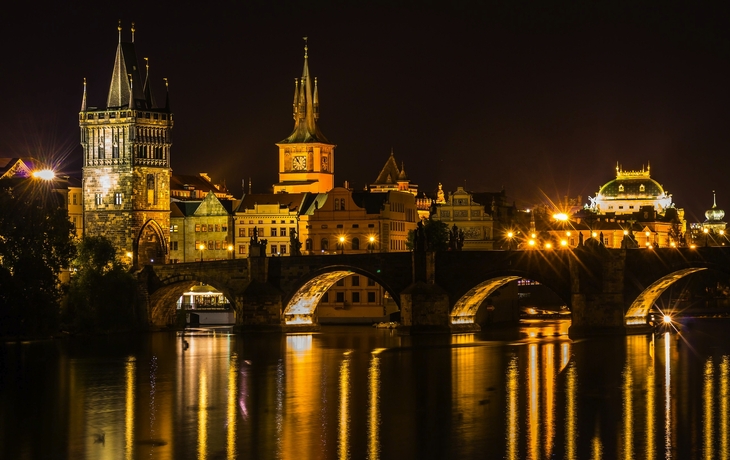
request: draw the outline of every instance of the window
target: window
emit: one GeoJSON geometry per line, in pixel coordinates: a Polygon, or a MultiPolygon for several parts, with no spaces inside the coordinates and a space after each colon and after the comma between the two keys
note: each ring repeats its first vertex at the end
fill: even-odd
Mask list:
{"type": "Polygon", "coordinates": [[[245,245],[239,245],[239,254],[244,254],[246,253],[245,249],[245,245]]]}
{"type": "Polygon", "coordinates": [[[337,292],[336,295],[336,302],[339,303],[344,303],[344,292],[337,292]]]}
{"type": "MultiPolygon", "coordinates": [[[[239,237],[245,237],[246,235],[246,229],[244,228],[239,228],[239,237]]],[[[249,230],[251,230],[250,228],[249,230]]]]}
{"type": "Polygon", "coordinates": [[[642,183],[639,188],[640,192],[644,192],[645,191],[645,187],[642,183]]]}
{"type": "Polygon", "coordinates": [[[346,199],[342,198],[340,200],[340,208],[341,210],[345,210],[345,200],[346,199]]]}
{"type": "Polygon", "coordinates": [[[286,229],[287,228],[280,228],[280,236],[284,237],[287,236],[286,229]]]}
{"type": "Polygon", "coordinates": [[[352,302],[353,304],[358,303],[360,303],[360,292],[352,292],[352,302]]]}
{"type": "Polygon", "coordinates": [[[624,187],[623,185],[619,185],[618,190],[619,192],[623,192],[624,191],[624,187]]]}
{"type": "Polygon", "coordinates": [[[277,245],[271,245],[271,252],[272,256],[273,254],[277,254],[277,245]]]}
{"type": "Polygon", "coordinates": [[[178,250],[178,242],[176,241],[171,241],[170,244],[170,250],[174,251],[177,250],[178,250]]]}
{"type": "Polygon", "coordinates": [[[253,237],[254,233],[254,228],[249,228],[248,231],[248,235],[249,237],[253,237]]]}
{"type": "Polygon", "coordinates": [[[323,238],[321,241],[321,247],[322,251],[326,251],[329,249],[328,246],[328,240],[327,238],[323,238]]]}
{"type": "Polygon", "coordinates": [[[220,250],[221,248],[221,241],[215,241],[215,248],[216,250],[220,250]]]}
{"type": "Polygon", "coordinates": [[[329,292],[325,292],[322,296],[320,302],[323,303],[329,303],[329,292]]]}
{"type": "Polygon", "coordinates": [[[351,279],[351,285],[354,286],[360,286],[360,277],[357,275],[353,275],[351,279]]]}
{"type": "Polygon", "coordinates": [[[368,228],[373,228],[376,226],[373,224],[368,224],[368,228]]]}
{"type": "Polygon", "coordinates": [[[195,232],[200,232],[201,230],[201,228],[200,224],[196,224],[195,227],[195,232]]]}
{"type": "Polygon", "coordinates": [[[358,250],[360,249],[360,245],[359,238],[356,237],[352,239],[352,250],[358,250]]]}
{"type": "Polygon", "coordinates": [[[336,211],[340,210],[340,204],[339,199],[335,198],[334,201],[334,210],[336,211]]]}
{"type": "Polygon", "coordinates": [[[340,279],[336,282],[337,287],[338,286],[344,286],[345,284],[344,278],[340,279]]]}
{"type": "Polygon", "coordinates": [[[73,204],[76,205],[77,203],[77,194],[74,194],[72,195],[73,199],[73,204]]]}
{"type": "Polygon", "coordinates": [[[352,224],[352,228],[359,228],[359,224],[352,224]]]}
{"type": "Polygon", "coordinates": [[[208,224],[208,232],[212,232],[214,231],[213,228],[214,230],[213,224],[208,224]]]}
{"type": "Polygon", "coordinates": [[[375,301],[375,292],[367,292],[367,302],[370,303],[374,303],[375,301]]]}
{"type": "Polygon", "coordinates": [[[208,249],[209,250],[213,250],[215,246],[214,241],[210,240],[207,245],[208,249]]]}
{"type": "Polygon", "coordinates": [[[368,278],[367,281],[367,285],[370,286],[375,286],[375,284],[376,284],[374,279],[368,278]]]}
{"type": "Polygon", "coordinates": [[[281,245],[280,248],[280,253],[282,254],[286,254],[287,252],[287,246],[285,245],[281,245]]]}
{"type": "Polygon", "coordinates": [[[308,251],[312,251],[313,249],[313,242],[311,238],[308,238],[305,242],[305,250],[308,251]]]}
{"type": "Polygon", "coordinates": [[[221,227],[221,231],[226,232],[227,232],[227,226],[226,224],[222,224],[221,227]]]}
{"type": "Polygon", "coordinates": [[[216,232],[220,232],[220,224],[215,224],[215,230],[216,232]]]}
{"type": "Polygon", "coordinates": [[[121,205],[122,203],[122,193],[115,193],[115,205],[121,205]]]}
{"type": "Polygon", "coordinates": [[[96,193],[95,196],[95,203],[97,206],[102,204],[102,194],[100,193],[96,193]]]}
{"type": "Polygon", "coordinates": [[[173,224],[171,228],[171,232],[173,233],[177,233],[179,230],[179,229],[177,224],[173,224]]]}
{"type": "Polygon", "coordinates": [[[275,228],[271,228],[271,232],[270,236],[275,237],[277,236],[277,229],[275,228]]]}

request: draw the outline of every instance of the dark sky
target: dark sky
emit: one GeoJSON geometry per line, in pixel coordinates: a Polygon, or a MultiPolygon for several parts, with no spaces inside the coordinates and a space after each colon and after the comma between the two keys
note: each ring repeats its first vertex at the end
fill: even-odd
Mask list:
{"type": "Polygon", "coordinates": [[[524,205],[565,196],[593,196],[602,184],[614,178],[617,161],[626,169],[638,169],[650,162],[653,177],[667,189],[691,221],[702,220],[716,189],[719,206],[730,211],[730,93],[730,23],[726,9],[669,2],[452,2],[441,4],[394,1],[372,2],[274,1],[200,2],[100,2],[42,7],[36,3],[6,17],[0,32],[4,47],[0,81],[0,156],[65,154],[64,169],[80,176],[78,121],[83,78],[88,78],[89,105],[105,105],[117,40],[117,20],[122,19],[126,39],[132,21],[136,22],[136,47],[139,58],[149,56],[157,101],[164,101],[162,77],[168,77],[175,120],[172,166],[175,173],[192,174],[202,171],[225,180],[235,195],[241,194],[241,179],[253,178],[253,192],[265,192],[277,179],[277,149],[274,144],[289,135],[293,127],[291,112],[294,78],[301,75],[304,35],[309,37],[310,72],[319,79],[322,132],[336,145],[336,185],[346,180],[357,190],[375,179],[392,149],[420,190],[432,194],[440,181],[448,191],[462,185],[473,191],[497,191],[504,187],[509,197],[524,205]]]}

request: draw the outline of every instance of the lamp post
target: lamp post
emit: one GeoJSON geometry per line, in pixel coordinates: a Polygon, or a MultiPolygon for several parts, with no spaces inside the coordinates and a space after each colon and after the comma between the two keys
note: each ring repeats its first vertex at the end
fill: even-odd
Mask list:
{"type": "Polygon", "coordinates": [[[705,247],[709,246],[708,245],[709,231],[709,229],[705,227],[703,230],[705,241],[705,247]]]}
{"type": "Polygon", "coordinates": [[[227,249],[228,249],[229,253],[229,258],[231,259],[235,258],[234,257],[233,249],[234,249],[233,245],[229,245],[227,249]]]}
{"type": "Polygon", "coordinates": [[[203,250],[205,249],[205,245],[201,243],[199,246],[200,253],[201,257],[200,260],[202,265],[203,259],[203,250]]]}
{"type": "Polygon", "coordinates": [[[374,247],[375,238],[374,236],[370,236],[369,239],[369,252],[372,253],[373,253],[374,247]]]}
{"type": "Polygon", "coordinates": [[[339,242],[341,251],[341,254],[344,254],[344,248],[345,238],[344,236],[340,236],[339,238],[339,242]]]}

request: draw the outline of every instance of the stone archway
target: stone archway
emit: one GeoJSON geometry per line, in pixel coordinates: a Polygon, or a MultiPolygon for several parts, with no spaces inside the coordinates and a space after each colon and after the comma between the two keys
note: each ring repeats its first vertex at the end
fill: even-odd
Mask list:
{"type": "Polygon", "coordinates": [[[143,225],[137,238],[135,260],[137,266],[163,264],[167,263],[168,251],[166,240],[161,227],[155,220],[150,219],[143,225]]]}
{"type": "Polygon", "coordinates": [[[642,326],[647,324],[647,317],[651,308],[657,300],[664,292],[668,288],[673,284],[683,278],[693,273],[705,270],[707,268],[687,268],[675,271],[661,278],[642,291],[641,293],[632,303],[624,317],[626,326],[642,326]]]}

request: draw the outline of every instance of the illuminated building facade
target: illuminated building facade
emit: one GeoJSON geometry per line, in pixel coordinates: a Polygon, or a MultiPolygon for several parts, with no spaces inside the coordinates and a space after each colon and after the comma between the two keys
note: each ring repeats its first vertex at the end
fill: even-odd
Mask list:
{"type": "Polygon", "coordinates": [[[234,254],[232,219],[232,201],[220,199],[210,190],[204,200],[172,201],[171,206],[170,229],[170,263],[179,263],[206,260],[224,260],[233,258],[234,254]]]}
{"type": "Polygon", "coordinates": [[[404,165],[399,169],[392,150],[391,153],[380,173],[374,182],[369,185],[369,191],[374,192],[400,191],[412,193],[415,197],[418,192],[418,186],[411,183],[406,174],[404,165]]]}
{"type": "Polygon", "coordinates": [[[234,212],[235,257],[248,257],[250,253],[250,243],[255,234],[259,240],[266,240],[268,256],[285,256],[291,254],[291,241],[292,235],[299,235],[298,221],[301,207],[316,198],[317,194],[301,193],[285,194],[252,194],[244,195],[234,212]]]}
{"type": "Polygon", "coordinates": [[[673,205],[672,196],[665,191],[661,185],[650,177],[650,167],[635,171],[622,170],[617,164],[616,169],[616,179],[610,181],[601,187],[594,198],[590,198],[591,202],[590,208],[599,214],[612,213],[617,215],[634,213],[647,206],[652,206],[656,212],[662,214],[673,205]]]}
{"type": "Polygon", "coordinates": [[[491,250],[495,248],[494,233],[494,221],[491,213],[487,212],[488,208],[483,204],[476,201],[472,193],[468,192],[462,187],[458,187],[456,191],[443,198],[443,203],[438,202],[442,200],[437,199],[435,211],[433,218],[447,224],[450,230],[455,226],[464,233],[464,238],[462,250],[491,250]]]}
{"type": "Polygon", "coordinates": [[[145,58],[146,73],[143,80],[139,70],[134,41],[134,25],[130,42],[123,42],[121,24],[118,29],[119,38],[106,106],[102,108],[87,105],[85,81],[79,120],[83,158],[82,180],[85,235],[104,236],[111,239],[120,257],[132,252],[134,264],[166,263],[169,259],[168,245],[170,222],[170,151],[172,140],[173,115],[170,110],[168,96],[163,107],[155,103],[149,78],[149,61],[145,58]]]}
{"type": "Polygon", "coordinates": [[[319,101],[317,79],[312,80],[309,74],[308,59],[308,48],[305,37],[305,44],[304,65],[301,79],[295,79],[295,88],[293,106],[294,130],[289,136],[276,144],[279,148],[279,182],[273,185],[274,193],[326,192],[334,188],[334,155],[335,145],[330,143],[320,130],[318,125],[319,115],[319,101]]]}

